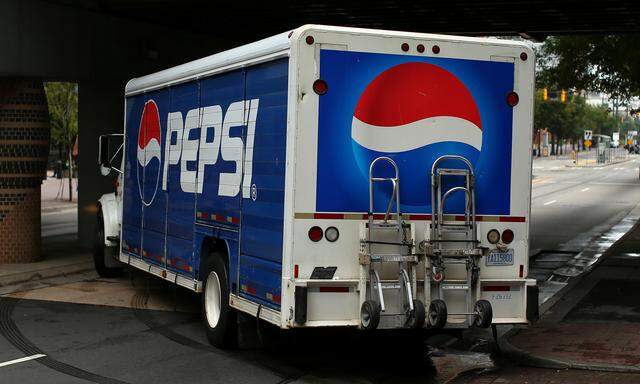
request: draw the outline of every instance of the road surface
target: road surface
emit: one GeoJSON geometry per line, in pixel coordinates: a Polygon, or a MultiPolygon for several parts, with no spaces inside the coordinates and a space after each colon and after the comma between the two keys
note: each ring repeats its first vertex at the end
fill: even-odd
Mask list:
{"type": "MultiPolygon", "coordinates": [[[[474,358],[483,363],[475,354],[441,357],[432,354],[420,339],[404,332],[365,338],[360,332],[346,331],[281,333],[263,325],[259,336],[253,333],[240,351],[224,352],[211,347],[207,343],[198,313],[199,297],[137,272],[129,278],[105,280],[89,277],[63,285],[18,293],[0,300],[0,356],[0,382],[15,383],[200,383],[379,382],[391,381],[403,383],[444,381],[474,358]],[[252,343],[265,339],[267,347],[253,348],[252,343]],[[73,298],[74,303],[64,302],[64,297],[73,298]]],[[[531,232],[532,250],[580,250],[591,238],[607,229],[639,203],[638,160],[634,160],[604,168],[566,168],[562,162],[551,160],[536,160],[534,169],[531,232]]],[[[43,214],[43,234],[59,235],[74,231],[73,212],[43,214]]]]}

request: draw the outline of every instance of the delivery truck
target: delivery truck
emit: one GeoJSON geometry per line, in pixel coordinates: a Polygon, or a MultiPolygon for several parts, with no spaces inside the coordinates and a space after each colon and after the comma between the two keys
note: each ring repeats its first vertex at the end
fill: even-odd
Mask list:
{"type": "Polygon", "coordinates": [[[232,345],[238,310],[285,329],[301,327],[357,327],[364,330],[400,328],[429,329],[487,327],[493,324],[526,324],[535,280],[527,279],[529,242],[534,78],[534,53],[526,44],[517,41],[312,25],[306,26],[129,81],[124,91],[124,125],[122,134],[100,136],[99,165],[104,174],[117,173],[117,190],[100,198],[96,229],[95,266],[101,276],[115,276],[126,264],[201,294],[203,317],[210,343],[222,347],[232,345]]]}

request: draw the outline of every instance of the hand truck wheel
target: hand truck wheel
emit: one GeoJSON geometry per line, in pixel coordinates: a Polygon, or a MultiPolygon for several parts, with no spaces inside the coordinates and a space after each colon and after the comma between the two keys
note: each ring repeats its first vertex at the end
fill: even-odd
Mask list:
{"type": "Polygon", "coordinates": [[[362,304],[360,314],[361,325],[364,330],[373,330],[377,328],[380,320],[381,307],[379,303],[371,300],[367,300],[362,304]]]}
{"type": "Polygon", "coordinates": [[[443,328],[446,324],[448,315],[447,314],[447,309],[446,305],[444,301],[440,299],[436,299],[431,301],[429,308],[427,320],[429,328],[434,328],[438,329],[443,328]]]}
{"type": "Polygon", "coordinates": [[[414,310],[409,312],[406,324],[407,328],[414,328],[418,329],[423,327],[425,322],[426,316],[426,312],[424,304],[419,300],[413,300],[413,304],[414,310]]]}
{"type": "Polygon", "coordinates": [[[491,325],[492,321],[492,307],[489,301],[485,300],[478,300],[474,306],[474,314],[475,312],[473,323],[474,326],[480,328],[487,328],[491,325]]]}

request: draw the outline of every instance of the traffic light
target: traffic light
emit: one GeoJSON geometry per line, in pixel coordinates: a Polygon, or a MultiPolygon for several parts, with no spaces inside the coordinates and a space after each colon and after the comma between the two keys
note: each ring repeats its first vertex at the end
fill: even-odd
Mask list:
{"type": "Polygon", "coordinates": [[[543,100],[546,101],[548,100],[548,90],[547,88],[543,88],[542,97],[543,95],[543,100]]]}
{"type": "Polygon", "coordinates": [[[560,100],[563,103],[565,103],[567,99],[567,91],[563,89],[562,91],[561,89],[560,100]]]}

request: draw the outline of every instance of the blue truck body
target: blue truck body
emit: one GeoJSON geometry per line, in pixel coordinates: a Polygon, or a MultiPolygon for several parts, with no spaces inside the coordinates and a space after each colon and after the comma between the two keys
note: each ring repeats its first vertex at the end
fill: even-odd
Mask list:
{"type": "Polygon", "coordinates": [[[126,98],[126,129],[123,211],[122,252],[131,257],[140,258],[149,263],[165,267],[179,275],[199,279],[201,254],[208,251],[202,244],[205,236],[225,240],[228,249],[231,292],[273,308],[279,307],[282,264],[286,128],[286,118],[288,59],[278,59],[273,61],[194,80],[126,98]],[[139,161],[138,151],[145,149],[146,134],[159,129],[160,157],[139,161]],[[238,172],[247,185],[233,185],[231,193],[220,195],[221,174],[234,175],[238,172]],[[252,144],[252,156],[230,161],[224,161],[224,143],[241,153],[246,143],[252,144]],[[257,103],[258,129],[249,135],[247,115],[252,102],[257,103]],[[223,115],[207,126],[200,121],[193,123],[188,119],[206,119],[206,106],[223,115]],[[251,186],[260,186],[259,194],[251,198],[251,186]],[[200,157],[208,157],[209,161],[199,169],[200,157]],[[232,111],[239,103],[244,105],[239,114],[232,111]],[[157,118],[143,118],[144,114],[155,114],[157,118]],[[189,161],[177,161],[182,156],[189,156],[189,161]],[[245,176],[250,167],[251,179],[245,176]],[[184,174],[196,175],[189,180],[184,174]],[[157,123],[159,128],[149,127],[157,123]]]}

